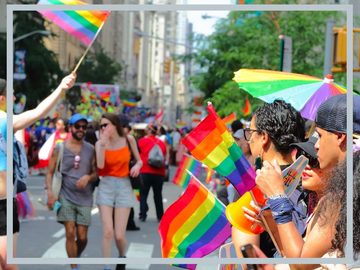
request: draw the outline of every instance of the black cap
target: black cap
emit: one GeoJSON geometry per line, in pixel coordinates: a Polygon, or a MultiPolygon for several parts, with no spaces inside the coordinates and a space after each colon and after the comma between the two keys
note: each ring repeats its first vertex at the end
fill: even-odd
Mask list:
{"type": "MultiPolygon", "coordinates": [[[[322,103],[318,109],[315,120],[316,126],[325,130],[332,132],[346,133],[346,123],[347,109],[346,94],[342,94],[331,97],[322,103]]],[[[360,96],[356,95],[353,95],[353,132],[359,134],[360,134],[360,96]]]]}
{"type": "Polygon", "coordinates": [[[312,157],[316,159],[317,157],[317,153],[315,147],[315,145],[317,141],[319,138],[319,136],[317,132],[314,132],[310,138],[305,142],[295,143],[290,144],[290,146],[295,146],[301,149],[312,157]]]}

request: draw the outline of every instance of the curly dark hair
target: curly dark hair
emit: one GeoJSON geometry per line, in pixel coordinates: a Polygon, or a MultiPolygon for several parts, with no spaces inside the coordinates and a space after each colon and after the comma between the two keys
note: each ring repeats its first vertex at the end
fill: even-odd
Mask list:
{"type": "MultiPolygon", "coordinates": [[[[347,194],[346,189],[347,182],[346,171],[346,161],[334,168],[330,178],[329,179],[329,183],[326,189],[324,199],[319,209],[320,215],[324,220],[327,219],[334,218],[334,209],[339,209],[339,213],[335,214],[337,220],[335,224],[336,233],[332,242],[332,250],[339,250],[339,256],[344,256],[344,251],[346,243],[347,210],[346,198],[347,194]]],[[[353,178],[353,248],[355,255],[360,253],[360,179],[360,151],[353,154],[353,169],[354,173],[353,178]]]]}
{"type": "Polygon", "coordinates": [[[265,131],[269,136],[275,147],[277,151],[283,154],[287,154],[291,152],[290,144],[304,141],[305,137],[305,122],[298,111],[290,104],[282,100],[276,100],[272,103],[265,103],[255,111],[254,115],[256,116],[255,125],[258,130],[265,131]]]}

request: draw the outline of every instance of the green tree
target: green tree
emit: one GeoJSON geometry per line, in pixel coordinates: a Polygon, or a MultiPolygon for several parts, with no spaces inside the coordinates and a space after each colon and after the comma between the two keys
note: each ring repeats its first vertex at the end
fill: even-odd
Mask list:
{"type": "Polygon", "coordinates": [[[123,67],[112,59],[101,49],[93,54],[89,54],[84,60],[81,64],[77,72],[77,81],[82,82],[90,82],[96,84],[113,84],[122,77],[123,67]]]}
{"type": "MultiPolygon", "coordinates": [[[[62,78],[63,74],[60,68],[55,54],[45,47],[42,35],[35,34],[15,43],[14,50],[26,50],[25,63],[25,71],[27,78],[21,81],[15,81],[14,86],[15,91],[19,91],[23,93],[27,96],[26,108],[33,108],[50,93],[51,89],[54,89],[62,78]]],[[[16,12],[14,16],[14,37],[17,37],[35,30],[46,30],[44,24],[44,20],[41,14],[37,12],[30,12],[16,12]]],[[[21,1],[22,4],[36,3],[38,1],[21,1]]]]}
{"type": "Polygon", "coordinates": [[[263,103],[261,100],[254,98],[243,90],[238,87],[237,83],[233,82],[234,81],[229,81],[221,88],[215,91],[209,100],[214,103],[213,104],[219,116],[224,117],[235,111],[237,118],[249,118],[251,115],[245,116],[243,114],[243,110],[245,106],[245,101],[247,97],[251,105],[251,111],[253,111],[263,103]]]}
{"type": "MultiPolygon", "coordinates": [[[[297,11],[289,12],[243,12],[235,11],[230,13],[226,19],[219,20],[215,27],[215,32],[208,37],[206,46],[198,50],[194,56],[194,61],[200,66],[201,71],[192,77],[192,83],[209,98],[219,94],[222,90],[226,92],[230,89],[225,84],[233,79],[234,72],[242,68],[249,68],[278,70],[280,57],[279,42],[279,34],[292,37],[292,68],[294,73],[307,74],[318,77],[322,77],[323,61],[323,48],[325,40],[326,19],[332,17],[337,19],[340,15],[335,12],[301,12],[297,11]]],[[[244,94],[239,97],[239,106],[243,105],[244,94]]],[[[220,106],[227,107],[227,102],[222,102],[220,106]]],[[[239,89],[233,89],[235,93],[239,89]]]]}

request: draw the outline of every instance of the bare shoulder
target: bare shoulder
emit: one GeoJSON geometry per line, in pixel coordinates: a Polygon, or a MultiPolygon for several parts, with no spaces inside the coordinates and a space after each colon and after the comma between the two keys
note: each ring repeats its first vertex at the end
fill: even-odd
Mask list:
{"type": "Polygon", "coordinates": [[[136,142],[135,137],[133,135],[129,134],[127,135],[126,135],[128,140],[130,141],[128,142],[135,143],[136,142]]]}

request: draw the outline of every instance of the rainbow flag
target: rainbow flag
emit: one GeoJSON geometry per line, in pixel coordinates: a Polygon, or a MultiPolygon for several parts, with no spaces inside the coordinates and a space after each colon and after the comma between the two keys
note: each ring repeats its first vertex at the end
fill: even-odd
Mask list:
{"type": "Polygon", "coordinates": [[[123,100],[122,102],[125,107],[135,107],[137,104],[137,102],[132,100],[123,100]]]}
{"type": "Polygon", "coordinates": [[[236,115],[234,111],[232,114],[231,112],[231,114],[227,116],[222,119],[226,126],[230,125],[232,122],[236,120],[236,115]]]}
{"type": "Polygon", "coordinates": [[[251,114],[251,106],[250,102],[248,98],[246,98],[244,105],[244,107],[242,111],[244,116],[247,116],[251,114]]]}
{"type": "Polygon", "coordinates": [[[201,163],[190,156],[186,154],[184,154],[182,159],[178,167],[172,182],[177,185],[178,185],[183,188],[186,188],[190,180],[191,176],[186,170],[187,170],[193,174],[194,176],[199,177],[201,173],[202,165],[201,163]]]}
{"type": "Polygon", "coordinates": [[[221,118],[217,114],[211,103],[207,106],[208,116],[203,119],[183,140],[183,144],[187,147],[193,157],[214,170],[221,175],[227,178],[239,193],[241,195],[250,190],[255,186],[255,172],[243,154],[241,150],[234,140],[221,118]]]}
{"type": "Polygon", "coordinates": [[[111,94],[109,90],[108,92],[101,93],[100,96],[101,99],[106,102],[110,102],[110,98],[111,94]]]}
{"type": "Polygon", "coordinates": [[[140,189],[133,189],[135,196],[137,201],[140,202],[140,189]]]}
{"type": "MultiPolygon", "coordinates": [[[[48,11],[44,10],[38,11],[46,18],[52,22],[56,24],[64,30],[78,39],[84,44],[88,46],[92,43],[96,36],[98,31],[102,26],[108,17],[110,13],[109,11],[98,11],[76,10],[61,11],[57,10],[52,10],[48,11]]],[[[78,0],[40,0],[37,4],[48,5],[82,5],[87,3],[82,2],[78,0]]]]}
{"type": "Polygon", "coordinates": [[[213,169],[207,168],[207,173],[205,181],[206,183],[210,183],[214,174],[215,173],[213,169]]]}
{"type": "MultiPolygon", "coordinates": [[[[159,232],[161,240],[161,249],[163,258],[200,258],[205,256],[221,246],[231,235],[231,226],[225,215],[225,206],[210,192],[203,186],[197,178],[193,176],[190,181],[187,188],[184,192],[165,212],[159,224],[159,232]]],[[[177,265],[190,269],[195,269],[195,265],[177,265]]]]}

